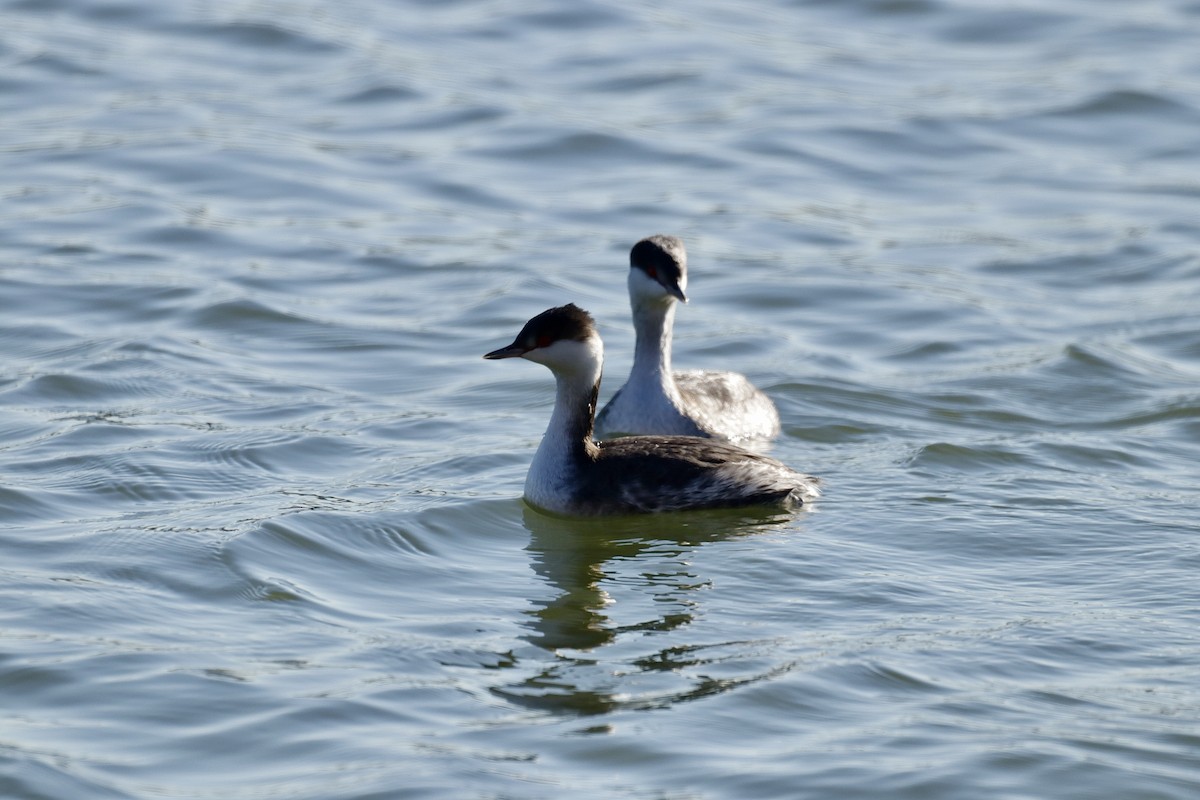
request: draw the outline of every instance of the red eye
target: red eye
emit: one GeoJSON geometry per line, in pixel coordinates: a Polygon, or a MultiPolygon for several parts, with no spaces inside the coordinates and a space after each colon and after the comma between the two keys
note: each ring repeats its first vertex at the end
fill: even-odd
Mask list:
{"type": "Polygon", "coordinates": [[[543,334],[544,335],[539,336],[536,342],[536,347],[541,348],[548,347],[551,343],[551,337],[543,334]]]}
{"type": "Polygon", "coordinates": [[[652,267],[648,267],[645,272],[653,279],[657,280],[657,272],[656,268],[652,267]]]}

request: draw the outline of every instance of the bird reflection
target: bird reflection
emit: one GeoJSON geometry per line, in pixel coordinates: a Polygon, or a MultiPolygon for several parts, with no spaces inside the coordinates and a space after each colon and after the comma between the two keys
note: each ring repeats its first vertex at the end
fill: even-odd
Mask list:
{"type": "Polygon", "coordinates": [[[517,685],[496,689],[497,694],[526,707],[567,714],[600,714],[619,708],[653,707],[724,690],[720,683],[705,679],[676,692],[646,691],[656,675],[670,678],[666,683],[679,684],[672,673],[705,660],[696,647],[679,644],[678,638],[654,651],[613,657],[608,649],[622,647],[635,636],[654,637],[685,628],[694,620],[698,589],[708,584],[688,562],[695,551],[706,544],[742,537],[796,523],[794,516],[759,509],[595,519],[569,519],[547,516],[525,506],[523,520],[532,537],[528,548],[533,569],[557,592],[531,609],[528,641],[549,654],[550,662],[517,685]],[[632,587],[649,589],[654,616],[631,623],[619,624],[612,619],[614,608],[608,589],[626,591],[632,587]]]}

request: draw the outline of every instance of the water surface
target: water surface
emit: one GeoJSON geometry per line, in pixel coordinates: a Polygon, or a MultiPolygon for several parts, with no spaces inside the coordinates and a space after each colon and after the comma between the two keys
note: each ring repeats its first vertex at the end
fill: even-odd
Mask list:
{"type": "Polygon", "coordinates": [[[983,4],[955,0],[757,3],[340,2],[155,3],[27,0],[0,4],[0,587],[0,795],[17,798],[705,798],[1192,798],[1200,791],[1196,510],[1200,435],[1200,56],[1200,6],[1181,0],[983,4]],[[689,245],[692,301],[677,314],[676,366],[741,369],[777,401],[785,428],[771,453],[827,482],[823,501],[802,515],[709,513],[587,523],[543,518],[519,501],[524,472],[551,410],[551,377],[538,365],[482,361],[539,311],[570,300],[595,313],[607,344],[606,396],[629,370],[632,336],[623,284],[629,246],[652,232],[680,234],[689,245]]]}

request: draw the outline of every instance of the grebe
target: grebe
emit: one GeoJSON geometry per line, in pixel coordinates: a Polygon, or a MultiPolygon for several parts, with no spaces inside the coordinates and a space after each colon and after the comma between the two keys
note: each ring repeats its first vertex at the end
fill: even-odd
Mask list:
{"type": "Polygon", "coordinates": [[[532,461],[525,483],[524,496],[529,505],[555,514],[582,516],[770,505],[792,508],[818,496],[817,479],[796,472],[774,459],[722,441],[686,436],[634,436],[597,443],[593,440],[594,416],[602,370],[603,346],[590,314],[572,304],[547,310],[528,321],[511,345],[486,354],[484,359],[522,358],[547,366],[556,377],[556,399],[549,425],[532,461]]]}
{"type": "Polygon", "coordinates": [[[703,370],[676,372],[671,371],[672,333],[677,300],[686,303],[687,259],[684,243],[675,236],[655,235],[639,241],[631,250],[628,286],[636,337],[633,365],[627,383],[615,394],[596,418],[597,437],[604,439],[631,434],[689,435],[734,440],[767,440],[780,433],[780,418],[772,401],[740,373],[703,370]]]}

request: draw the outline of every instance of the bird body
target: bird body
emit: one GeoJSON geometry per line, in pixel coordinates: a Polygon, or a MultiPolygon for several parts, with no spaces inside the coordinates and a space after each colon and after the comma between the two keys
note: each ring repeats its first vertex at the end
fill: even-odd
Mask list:
{"type": "Polygon", "coordinates": [[[590,315],[572,304],[548,310],[528,321],[512,344],[483,356],[489,359],[521,357],[549,367],[556,377],[556,399],[548,428],[535,454],[526,478],[524,496],[530,505],[549,512],[574,516],[588,516],[768,505],[795,508],[818,496],[817,480],[793,470],[773,458],[750,451],[731,443],[692,436],[665,435],[633,436],[598,442],[593,440],[594,416],[603,363],[603,346],[590,315]]]}
{"type": "Polygon", "coordinates": [[[687,270],[685,245],[676,237],[659,235],[640,240],[631,251],[628,284],[635,334],[634,362],[629,377],[596,418],[596,433],[602,439],[631,435],[659,434],[686,435],[741,441],[773,439],[780,431],[779,415],[772,401],[740,373],[706,370],[672,372],[672,347],[676,302],[686,302],[687,270]]]}

